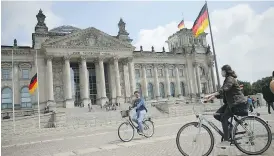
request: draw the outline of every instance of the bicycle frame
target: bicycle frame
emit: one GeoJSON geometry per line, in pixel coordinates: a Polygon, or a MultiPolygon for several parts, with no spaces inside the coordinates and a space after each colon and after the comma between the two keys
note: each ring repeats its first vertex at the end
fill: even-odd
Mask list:
{"type": "MultiPolygon", "coordinates": [[[[205,123],[214,129],[219,135],[223,137],[224,135],[224,133],[211,121],[205,118],[204,116],[208,116],[221,115],[221,113],[213,113],[205,112],[201,114],[196,114],[196,118],[198,118],[199,122],[199,129],[198,134],[200,134],[201,130],[201,126],[204,125],[205,125],[205,123]]],[[[249,130],[241,123],[239,118],[237,118],[234,114],[231,118],[231,124],[233,120],[241,125],[249,135],[253,133],[249,130]]],[[[234,128],[235,128],[234,126],[233,129],[232,128],[230,132],[231,134],[234,128]]],[[[239,134],[241,134],[246,132],[238,132],[240,133],[236,133],[239,134]]],[[[232,141],[236,138],[231,138],[231,142],[232,141]]],[[[193,111],[195,112],[194,105],[193,107],[193,111]]],[[[203,104],[202,100],[199,101],[203,104]]],[[[197,135],[196,136],[197,138],[197,135]]],[[[196,138],[195,139],[196,141],[196,138]]]]}

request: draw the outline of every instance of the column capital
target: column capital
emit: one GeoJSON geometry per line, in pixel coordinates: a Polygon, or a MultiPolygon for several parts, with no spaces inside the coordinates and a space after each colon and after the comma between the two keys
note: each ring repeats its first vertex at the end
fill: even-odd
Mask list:
{"type": "Polygon", "coordinates": [[[169,64],[167,63],[165,63],[164,66],[165,68],[169,68],[169,64]]]}
{"type": "Polygon", "coordinates": [[[46,58],[46,60],[48,60],[52,61],[53,57],[52,55],[47,55],[46,58]]]}
{"type": "Polygon", "coordinates": [[[208,66],[210,67],[214,67],[214,62],[208,62],[208,66]]]}
{"type": "Polygon", "coordinates": [[[132,62],[133,61],[133,57],[128,57],[126,58],[128,62],[132,62]]]}
{"type": "Polygon", "coordinates": [[[63,57],[63,60],[70,60],[71,58],[71,56],[69,55],[67,55],[63,57]]]}
{"type": "Polygon", "coordinates": [[[86,60],[86,56],[84,55],[80,55],[80,60],[83,61],[81,60],[86,60]]]}
{"type": "Polygon", "coordinates": [[[196,61],[194,61],[193,64],[194,67],[196,67],[200,64],[196,61]]]}
{"type": "Polygon", "coordinates": [[[158,68],[159,64],[155,63],[153,64],[153,68],[158,68]]]}
{"type": "Polygon", "coordinates": [[[123,61],[121,61],[123,65],[127,65],[129,62],[127,58],[123,59],[121,60],[123,61]]]}
{"type": "Polygon", "coordinates": [[[143,68],[146,68],[147,65],[145,64],[141,64],[142,69],[143,68]]]}

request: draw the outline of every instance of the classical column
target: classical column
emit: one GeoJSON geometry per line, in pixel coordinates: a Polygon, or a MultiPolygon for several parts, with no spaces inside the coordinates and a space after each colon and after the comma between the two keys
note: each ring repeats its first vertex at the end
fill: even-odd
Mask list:
{"type": "Polygon", "coordinates": [[[122,63],[123,65],[124,82],[125,96],[126,102],[130,102],[131,93],[130,86],[129,74],[128,63],[128,59],[123,59],[122,63]]]}
{"type": "Polygon", "coordinates": [[[147,83],[146,70],[146,65],[144,64],[142,64],[142,73],[143,79],[142,77],[143,81],[142,86],[143,90],[142,88],[143,92],[143,96],[146,100],[148,97],[147,83]]]}
{"type": "Polygon", "coordinates": [[[99,57],[98,59],[99,65],[100,81],[101,94],[101,98],[100,101],[101,105],[106,104],[104,103],[109,100],[108,99],[106,96],[106,91],[105,78],[104,65],[104,61],[103,63],[104,58],[99,57]]]}
{"type": "Polygon", "coordinates": [[[87,107],[90,102],[89,93],[89,86],[88,81],[87,77],[88,79],[88,74],[86,60],[85,56],[81,56],[81,62],[80,79],[80,88],[81,96],[82,106],[87,107]]]}
{"type": "Polygon", "coordinates": [[[116,81],[115,83],[116,79],[115,81],[116,77],[115,79],[114,65],[111,63],[109,63],[109,75],[110,83],[111,97],[111,101],[112,103],[116,103],[116,83],[115,85],[116,81]]]}
{"type": "Polygon", "coordinates": [[[165,64],[165,80],[166,86],[165,84],[166,95],[168,99],[171,95],[170,91],[170,87],[169,72],[169,68],[168,70],[169,66],[168,64],[165,64]]]}
{"type": "Polygon", "coordinates": [[[134,67],[133,58],[128,58],[128,63],[129,75],[130,83],[131,97],[135,96],[134,95],[135,90],[136,92],[136,88],[135,75],[135,71],[134,67]]]}
{"type": "Polygon", "coordinates": [[[64,107],[67,108],[74,108],[74,102],[72,98],[72,86],[71,81],[70,64],[70,57],[66,57],[68,56],[64,57],[64,78],[65,86],[64,84],[65,98],[65,103],[64,107]]]}
{"type": "Polygon", "coordinates": [[[181,87],[180,83],[179,72],[178,65],[176,65],[175,68],[176,83],[176,96],[180,98],[182,98],[181,87]]]}
{"type": "Polygon", "coordinates": [[[199,66],[197,62],[194,62],[193,65],[194,65],[196,78],[197,92],[199,94],[201,94],[201,84],[200,75],[200,71],[199,66]]]}
{"type": "Polygon", "coordinates": [[[54,98],[53,82],[53,78],[52,65],[52,61],[53,57],[51,56],[49,56],[45,59],[47,59],[47,72],[48,88],[48,98],[47,105],[48,105],[50,110],[55,110],[56,108],[56,104],[54,98]]]}
{"type": "Polygon", "coordinates": [[[115,74],[116,90],[116,101],[117,103],[121,103],[122,102],[121,91],[120,75],[119,69],[119,65],[118,61],[119,59],[118,57],[114,57],[113,59],[114,67],[115,74]]]}
{"type": "Polygon", "coordinates": [[[212,61],[209,65],[209,66],[211,73],[211,79],[213,88],[213,92],[217,91],[215,80],[214,71],[214,65],[212,61]]]}
{"type": "Polygon", "coordinates": [[[188,93],[189,95],[193,93],[193,88],[191,87],[193,87],[192,83],[192,79],[190,79],[189,73],[190,75],[189,68],[188,67],[190,66],[186,65],[184,66],[184,70],[186,74],[188,89],[188,93]]]}
{"type": "Polygon", "coordinates": [[[14,88],[15,92],[14,93],[14,104],[22,105],[21,104],[21,102],[20,97],[21,97],[20,93],[21,91],[19,79],[20,79],[19,72],[18,68],[19,66],[18,62],[14,62],[13,64],[13,68],[14,76],[13,74],[14,88]]]}
{"type": "Polygon", "coordinates": [[[159,84],[158,75],[158,71],[157,64],[154,64],[153,68],[154,70],[154,80],[155,92],[155,96],[158,101],[160,99],[159,84]]]}
{"type": "Polygon", "coordinates": [[[101,96],[101,92],[100,83],[101,83],[100,79],[99,64],[98,60],[96,59],[94,63],[95,64],[95,68],[96,80],[96,93],[97,91],[96,98],[96,103],[97,105],[101,105],[100,102],[101,96]]]}

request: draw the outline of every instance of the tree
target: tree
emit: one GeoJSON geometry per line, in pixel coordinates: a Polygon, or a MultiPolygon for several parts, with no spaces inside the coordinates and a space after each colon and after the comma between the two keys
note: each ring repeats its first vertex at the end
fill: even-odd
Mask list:
{"type": "Polygon", "coordinates": [[[262,87],[266,85],[270,85],[269,84],[272,79],[271,75],[270,77],[266,77],[259,80],[258,80],[252,84],[252,89],[254,94],[258,93],[262,93],[262,87]]]}
{"type": "Polygon", "coordinates": [[[242,90],[244,95],[246,96],[254,94],[253,93],[252,86],[250,82],[242,81],[238,80],[238,84],[241,85],[243,85],[243,90],[242,90]]]}

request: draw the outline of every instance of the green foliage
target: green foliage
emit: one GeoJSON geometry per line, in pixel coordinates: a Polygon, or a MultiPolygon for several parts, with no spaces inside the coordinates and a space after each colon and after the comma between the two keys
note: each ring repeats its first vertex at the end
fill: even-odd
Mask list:
{"type": "Polygon", "coordinates": [[[238,84],[241,85],[243,85],[243,90],[242,90],[244,95],[246,96],[254,94],[253,93],[252,86],[250,82],[242,81],[238,80],[238,84]]]}
{"type": "Polygon", "coordinates": [[[252,84],[253,91],[256,95],[256,93],[261,93],[262,91],[262,87],[266,85],[270,85],[269,84],[272,79],[271,75],[270,77],[266,77],[259,80],[258,80],[252,84]]]}
{"type": "Polygon", "coordinates": [[[243,84],[244,88],[243,86],[243,92],[245,96],[252,95],[259,93],[262,93],[262,87],[266,85],[269,85],[270,81],[271,81],[272,77],[267,77],[263,78],[259,80],[258,80],[251,85],[251,83],[250,82],[242,81],[238,80],[239,85],[243,84]]]}

